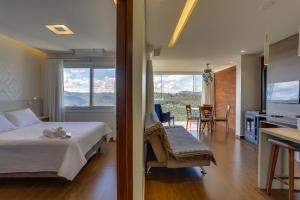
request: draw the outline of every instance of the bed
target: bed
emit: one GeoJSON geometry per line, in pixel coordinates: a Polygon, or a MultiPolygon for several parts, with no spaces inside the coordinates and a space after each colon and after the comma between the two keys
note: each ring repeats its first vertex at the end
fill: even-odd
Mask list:
{"type": "Polygon", "coordinates": [[[107,124],[102,122],[41,122],[29,126],[0,133],[0,177],[62,177],[70,181],[74,179],[87,162],[98,150],[102,142],[110,138],[111,136],[111,130],[107,124]],[[56,128],[58,127],[63,127],[66,131],[71,133],[72,137],[67,139],[57,138],[48,138],[43,135],[43,130],[46,129],[56,128]]]}

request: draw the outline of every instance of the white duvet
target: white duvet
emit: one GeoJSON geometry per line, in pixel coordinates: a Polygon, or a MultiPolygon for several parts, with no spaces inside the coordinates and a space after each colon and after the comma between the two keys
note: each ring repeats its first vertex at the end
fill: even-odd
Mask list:
{"type": "Polygon", "coordinates": [[[106,123],[100,122],[42,122],[33,125],[15,130],[0,133],[0,173],[31,172],[40,172],[51,171],[58,172],[58,176],[63,177],[72,181],[81,169],[87,162],[85,155],[95,144],[105,136],[109,136],[112,132],[106,123]],[[71,139],[51,138],[43,137],[43,130],[46,129],[56,128],[59,127],[63,127],[66,131],[71,133],[72,135],[71,139]]]}

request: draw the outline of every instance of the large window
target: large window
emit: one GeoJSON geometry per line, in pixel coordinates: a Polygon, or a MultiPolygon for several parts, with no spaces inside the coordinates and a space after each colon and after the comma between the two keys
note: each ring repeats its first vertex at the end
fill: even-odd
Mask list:
{"type": "Polygon", "coordinates": [[[183,75],[185,74],[161,74],[157,75],[154,75],[154,93],[155,103],[161,103],[164,111],[169,111],[175,116],[175,120],[180,121],[186,120],[186,114],[185,105],[191,104],[193,107],[197,107],[201,105],[202,85],[202,76],[199,74],[183,75]]]}
{"type": "Polygon", "coordinates": [[[115,104],[115,69],[94,69],[94,82],[93,87],[94,85],[93,94],[94,92],[93,99],[93,105],[96,106],[114,106],[115,104]]]}
{"type": "Polygon", "coordinates": [[[90,107],[111,106],[115,106],[115,68],[103,68],[92,66],[69,66],[64,68],[64,107],[90,107]]]}

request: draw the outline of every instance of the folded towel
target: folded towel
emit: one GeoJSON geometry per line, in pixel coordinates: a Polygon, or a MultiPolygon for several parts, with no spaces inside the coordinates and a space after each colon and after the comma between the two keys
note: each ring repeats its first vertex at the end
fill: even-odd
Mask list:
{"type": "Polygon", "coordinates": [[[46,129],[43,131],[43,135],[46,137],[53,138],[61,137],[59,138],[69,138],[71,137],[71,133],[67,133],[62,127],[57,127],[59,128],[50,129],[46,129]]]}
{"type": "Polygon", "coordinates": [[[66,131],[61,127],[56,128],[58,129],[54,129],[56,133],[57,136],[60,137],[65,137],[66,135],[66,131]]]}
{"type": "Polygon", "coordinates": [[[53,138],[57,137],[55,132],[49,129],[45,129],[43,132],[43,135],[46,137],[53,138]]]}

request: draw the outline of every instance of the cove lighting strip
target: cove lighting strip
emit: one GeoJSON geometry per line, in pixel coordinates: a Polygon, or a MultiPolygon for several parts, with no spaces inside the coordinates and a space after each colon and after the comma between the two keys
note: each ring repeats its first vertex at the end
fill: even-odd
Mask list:
{"type": "Polygon", "coordinates": [[[182,31],[190,16],[192,12],[198,1],[199,0],[187,0],[178,22],[173,34],[169,42],[168,46],[169,48],[173,47],[176,43],[182,31]]]}

